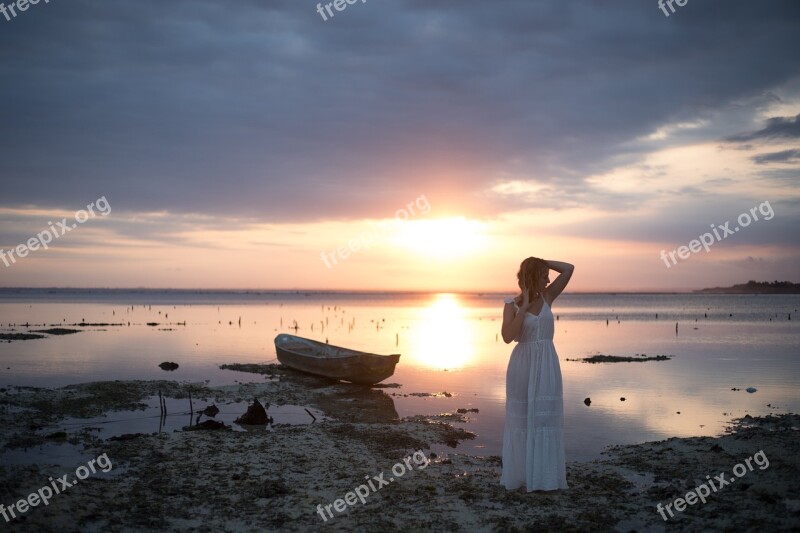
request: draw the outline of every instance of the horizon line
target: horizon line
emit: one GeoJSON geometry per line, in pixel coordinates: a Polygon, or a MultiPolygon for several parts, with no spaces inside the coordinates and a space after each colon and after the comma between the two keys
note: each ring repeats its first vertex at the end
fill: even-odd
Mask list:
{"type": "MultiPolygon", "coordinates": [[[[329,289],[307,288],[207,288],[133,287],[68,287],[49,286],[45,287],[0,287],[0,291],[40,291],[44,290],[65,291],[131,291],[154,292],[195,292],[218,293],[291,293],[344,294],[350,293],[377,294],[463,294],[467,295],[498,294],[508,294],[515,291],[508,291],[493,289],[464,290],[434,289],[329,289]]],[[[667,289],[615,290],[611,289],[603,290],[565,291],[564,294],[573,294],[577,295],[590,294],[690,294],[698,291],[731,288],[729,287],[706,287],[699,289],[667,289]]]]}

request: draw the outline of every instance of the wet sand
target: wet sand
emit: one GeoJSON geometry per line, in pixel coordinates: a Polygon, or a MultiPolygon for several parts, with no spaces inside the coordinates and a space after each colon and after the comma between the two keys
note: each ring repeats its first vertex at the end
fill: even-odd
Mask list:
{"type": "Polygon", "coordinates": [[[786,415],[741,419],[722,437],[673,438],[664,441],[608,448],[602,460],[567,464],[568,491],[523,494],[500,487],[500,457],[482,458],[458,453],[458,443],[472,435],[447,423],[463,416],[458,413],[398,418],[389,394],[403,388],[391,384],[368,389],[306,376],[276,365],[246,365],[233,368],[265,375],[265,381],[221,387],[163,381],[124,381],[91,383],[56,389],[10,388],[0,390],[0,435],[4,452],[73,446],[78,452],[73,463],[0,466],[0,502],[7,507],[64,474],[71,474],[88,458],[106,454],[114,466],[110,476],[93,475],[7,524],[13,531],[90,530],[306,531],[323,527],[336,531],[396,529],[438,531],[596,530],[601,531],[739,529],[800,527],[800,416],[786,415]],[[191,391],[195,412],[212,403],[219,405],[256,397],[263,403],[304,405],[320,409],[329,419],[306,425],[276,425],[272,431],[184,431],[142,435],[126,440],[100,439],[92,428],[68,428],[65,435],[56,433],[64,417],[90,417],[139,407],[159,390],[170,398],[186,398],[191,391]],[[664,521],[656,510],[724,471],[729,478],[732,468],[761,450],[770,462],[768,468],[756,468],[709,497],[664,521]],[[363,500],[326,515],[323,508],[381,475],[392,483],[375,483],[363,500]],[[406,461],[403,475],[394,476],[391,469],[419,450],[417,461],[406,461]],[[431,445],[452,450],[434,456],[431,445]]]}

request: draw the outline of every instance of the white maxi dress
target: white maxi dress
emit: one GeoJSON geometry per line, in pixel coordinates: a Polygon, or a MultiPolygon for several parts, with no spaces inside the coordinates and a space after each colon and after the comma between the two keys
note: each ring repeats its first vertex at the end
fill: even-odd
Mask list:
{"type": "MultiPolygon", "coordinates": [[[[506,379],[506,413],[504,429],[501,484],[510,490],[525,486],[528,492],[539,490],[567,489],[563,429],[563,397],[562,378],[559,361],[553,341],[554,331],[554,318],[549,305],[545,300],[538,316],[527,312],[510,358],[506,379]]],[[[517,307],[513,297],[504,301],[517,307]]]]}

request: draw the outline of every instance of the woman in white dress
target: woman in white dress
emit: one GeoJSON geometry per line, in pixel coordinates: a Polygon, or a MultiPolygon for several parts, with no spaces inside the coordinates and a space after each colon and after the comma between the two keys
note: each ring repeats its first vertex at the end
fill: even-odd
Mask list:
{"type": "Polygon", "coordinates": [[[503,443],[503,465],[501,483],[509,490],[517,489],[530,491],[567,489],[563,432],[563,398],[562,379],[558,357],[553,343],[554,323],[551,305],[568,284],[574,269],[572,264],[529,257],[522,262],[517,277],[521,293],[516,297],[505,300],[502,334],[505,343],[517,341],[510,358],[506,379],[506,413],[503,443]],[[560,273],[554,282],[548,285],[550,269],[560,273]]]}

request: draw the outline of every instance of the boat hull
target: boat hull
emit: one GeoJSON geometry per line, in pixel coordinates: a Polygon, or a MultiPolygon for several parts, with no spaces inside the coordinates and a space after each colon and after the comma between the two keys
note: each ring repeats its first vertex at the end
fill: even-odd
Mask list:
{"type": "Polygon", "coordinates": [[[280,334],[274,339],[279,362],[293,369],[323,377],[371,386],[392,376],[401,354],[381,355],[357,351],[287,334],[280,334]]]}

